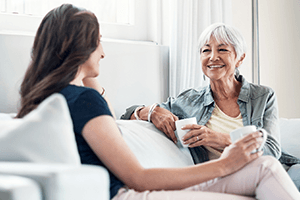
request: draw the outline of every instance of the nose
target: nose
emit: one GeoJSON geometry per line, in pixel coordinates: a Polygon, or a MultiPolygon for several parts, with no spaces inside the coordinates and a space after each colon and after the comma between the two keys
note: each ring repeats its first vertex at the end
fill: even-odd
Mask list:
{"type": "Polygon", "coordinates": [[[219,55],[217,51],[213,50],[211,52],[210,59],[208,60],[212,61],[216,61],[219,60],[219,55]]]}
{"type": "Polygon", "coordinates": [[[101,59],[104,59],[105,55],[105,53],[103,51],[101,54],[101,59]]]}

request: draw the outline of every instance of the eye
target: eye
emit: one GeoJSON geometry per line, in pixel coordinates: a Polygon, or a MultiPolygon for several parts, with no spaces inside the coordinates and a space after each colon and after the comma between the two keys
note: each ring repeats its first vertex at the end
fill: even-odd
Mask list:
{"type": "Polygon", "coordinates": [[[222,51],[225,52],[229,50],[225,49],[219,49],[219,51],[222,51]]]}
{"type": "Polygon", "coordinates": [[[206,49],[202,50],[202,53],[205,53],[211,51],[209,49],[206,49]]]}

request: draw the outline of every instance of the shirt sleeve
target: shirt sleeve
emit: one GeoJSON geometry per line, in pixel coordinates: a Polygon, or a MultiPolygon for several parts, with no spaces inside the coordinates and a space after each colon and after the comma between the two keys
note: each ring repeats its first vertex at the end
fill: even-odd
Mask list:
{"type": "Polygon", "coordinates": [[[264,150],[264,155],[272,155],[278,159],[279,158],[281,154],[280,141],[280,130],[279,125],[278,108],[277,99],[274,91],[272,89],[265,105],[265,107],[263,119],[263,127],[269,134],[267,138],[266,145],[264,145],[263,152],[264,150]]]}
{"type": "Polygon", "coordinates": [[[75,133],[77,133],[81,134],[84,127],[87,122],[96,117],[103,115],[107,115],[112,116],[112,115],[104,98],[95,90],[90,89],[84,92],[77,98],[72,107],[70,111],[71,112],[71,116],[73,120],[73,124],[75,133]]]}

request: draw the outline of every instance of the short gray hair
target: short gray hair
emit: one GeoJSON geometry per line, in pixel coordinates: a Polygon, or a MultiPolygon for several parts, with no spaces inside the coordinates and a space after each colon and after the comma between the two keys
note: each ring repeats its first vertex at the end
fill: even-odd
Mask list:
{"type": "Polygon", "coordinates": [[[201,52],[202,47],[211,39],[211,37],[215,38],[218,42],[224,42],[227,44],[232,44],[234,48],[238,59],[240,59],[243,54],[246,53],[247,48],[245,40],[239,30],[234,27],[220,23],[214,23],[206,28],[202,33],[199,38],[198,43],[198,50],[201,52]]]}

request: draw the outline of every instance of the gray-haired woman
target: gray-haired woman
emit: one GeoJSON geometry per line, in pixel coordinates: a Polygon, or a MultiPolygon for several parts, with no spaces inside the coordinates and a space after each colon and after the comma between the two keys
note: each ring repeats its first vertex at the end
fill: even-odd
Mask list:
{"type": "MultiPolygon", "coordinates": [[[[201,35],[198,42],[203,74],[209,78],[210,82],[209,86],[199,89],[190,89],[183,91],[177,98],[169,97],[167,101],[157,106],[133,106],[127,109],[126,113],[121,117],[124,119],[138,119],[150,121],[176,143],[177,139],[175,135],[175,121],[182,118],[196,117],[198,125],[187,125],[182,129],[192,129],[183,138],[184,142],[188,145],[195,163],[199,163],[210,160],[218,159],[221,155],[225,147],[229,146],[232,142],[229,134],[232,130],[249,125],[254,125],[258,128],[264,129],[268,133],[266,142],[263,148],[263,155],[270,155],[278,159],[281,157],[281,150],[279,140],[279,128],[277,99],[275,93],[271,88],[247,82],[243,76],[239,74],[239,69],[246,55],[246,44],[244,39],[240,32],[234,27],[220,23],[209,25],[201,35]]],[[[290,159],[283,159],[282,156],[281,161],[290,159]]],[[[296,159],[297,163],[300,159],[296,159]]]]}
{"type": "MultiPolygon", "coordinates": [[[[218,158],[225,147],[231,144],[230,132],[237,128],[248,125],[255,125],[259,128],[265,129],[268,133],[267,142],[263,149],[264,155],[271,155],[279,159],[281,153],[279,140],[278,110],[276,97],[274,91],[270,88],[263,86],[248,83],[242,75],[239,75],[239,69],[246,55],[246,45],[243,37],[238,30],[233,27],[220,23],[216,23],[206,28],[199,38],[199,50],[203,73],[210,79],[210,85],[199,90],[191,89],[183,91],[177,98],[169,97],[167,101],[154,108],[151,113],[150,120],[156,127],[162,131],[176,143],[177,139],[174,133],[176,120],[186,118],[193,117],[197,118],[198,125],[190,126],[186,126],[185,129],[192,129],[184,138],[185,143],[191,148],[196,147],[201,147],[203,151],[200,156],[203,161],[218,158]]],[[[133,106],[124,114],[122,118],[126,118],[148,120],[150,106],[146,107],[141,107],[133,106]]]]}

